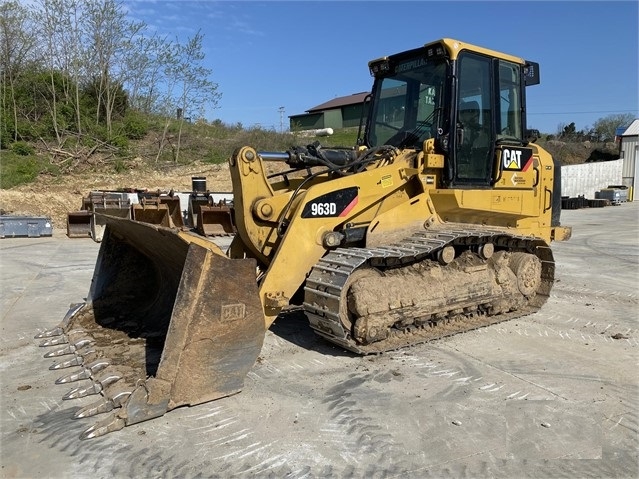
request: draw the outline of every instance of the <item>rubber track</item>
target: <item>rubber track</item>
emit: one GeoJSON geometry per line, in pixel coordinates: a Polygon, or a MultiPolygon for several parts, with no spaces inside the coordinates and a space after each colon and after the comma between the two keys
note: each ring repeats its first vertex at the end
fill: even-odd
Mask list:
{"type": "Polygon", "coordinates": [[[393,245],[370,248],[339,248],[330,252],[314,266],[306,281],[304,307],[311,327],[322,337],[348,350],[361,354],[378,353],[441,338],[536,312],[547,301],[554,278],[554,263],[552,251],[545,241],[535,237],[514,235],[502,230],[463,225],[419,232],[393,245]],[[340,320],[340,302],[349,277],[357,269],[367,266],[384,269],[406,266],[428,258],[435,258],[438,251],[448,245],[467,247],[484,244],[492,241],[496,251],[501,250],[525,252],[535,254],[542,262],[542,281],[537,293],[523,309],[493,316],[477,315],[460,320],[443,320],[434,325],[414,326],[394,331],[387,339],[366,345],[355,342],[340,320]]]}

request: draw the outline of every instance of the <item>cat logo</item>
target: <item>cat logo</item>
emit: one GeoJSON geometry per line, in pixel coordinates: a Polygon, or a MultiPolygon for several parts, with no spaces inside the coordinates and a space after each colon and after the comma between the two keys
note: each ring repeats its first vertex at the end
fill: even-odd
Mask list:
{"type": "Polygon", "coordinates": [[[502,150],[501,154],[502,166],[504,170],[526,171],[530,165],[532,158],[532,150],[529,148],[523,148],[507,147],[502,150]]]}

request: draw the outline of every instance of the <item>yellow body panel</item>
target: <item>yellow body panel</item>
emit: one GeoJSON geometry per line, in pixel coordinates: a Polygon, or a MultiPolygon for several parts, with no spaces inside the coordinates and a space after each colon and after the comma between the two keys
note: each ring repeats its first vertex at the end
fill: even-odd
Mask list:
{"type": "Polygon", "coordinates": [[[431,45],[437,43],[443,43],[448,49],[451,59],[456,60],[458,55],[464,50],[468,50],[515,63],[524,64],[525,62],[523,58],[500,52],[472,44],[449,38],[444,38],[437,42],[433,42],[429,43],[424,46],[426,48],[431,45]]]}
{"type": "MultiPolygon", "coordinates": [[[[467,50],[471,51],[523,65],[525,61],[523,58],[500,52],[465,42],[449,38],[443,38],[435,42],[430,42],[424,45],[424,49],[428,50],[429,47],[433,47],[443,45],[446,49],[451,60],[456,60],[458,56],[462,51],[467,50]]],[[[384,56],[376,59],[369,62],[369,65],[388,59],[388,56],[384,56]]]]}

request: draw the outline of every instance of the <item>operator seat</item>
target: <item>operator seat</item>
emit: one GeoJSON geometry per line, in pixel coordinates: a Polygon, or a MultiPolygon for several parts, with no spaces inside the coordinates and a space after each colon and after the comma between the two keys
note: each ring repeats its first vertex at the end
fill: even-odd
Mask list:
{"type": "Polygon", "coordinates": [[[468,101],[460,104],[459,113],[459,118],[463,128],[464,128],[464,143],[467,143],[467,137],[470,141],[469,144],[471,145],[478,135],[481,128],[479,123],[480,115],[480,109],[478,101],[468,101]]]}
{"type": "MultiPolygon", "coordinates": [[[[490,151],[489,136],[486,130],[488,124],[481,125],[480,120],[480,104],[476,101],[467,101],[461,103],[459,107],[459,121],[460,125],[463,129],[463,142],[459,145],[458,156],[458,174],[460,178],[475,179],[487,178],[490,174],[491,161],[489,155],[490,151]]],[[[488,120],[484,118],[485,123],[488,120]]]]}

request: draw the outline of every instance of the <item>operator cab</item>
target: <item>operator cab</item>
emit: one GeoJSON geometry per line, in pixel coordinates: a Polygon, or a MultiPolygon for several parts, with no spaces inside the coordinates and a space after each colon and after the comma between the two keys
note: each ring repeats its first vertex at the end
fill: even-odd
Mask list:
{"type": "Polygon", "coordinates": [[[375,79],[371,96],[363,143],[369,147],[385,145],[422,150],[425,140],[434,139],[436,152],[445,156],[444,182],[447,186],[490,187],[501,178],[501,162],[497,162],[497,150],[503,145],[526,147],[525,86],[539,83],[538,65],[513,57],[448,39],[444,39],[420,48],[376,60],[369,63],[370,70],[375,79]]]}

